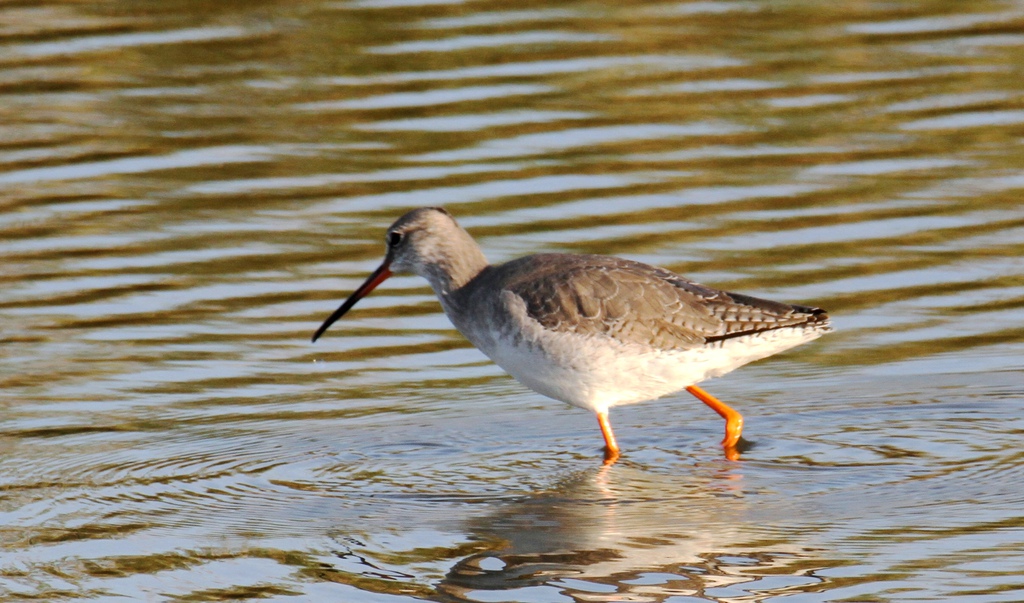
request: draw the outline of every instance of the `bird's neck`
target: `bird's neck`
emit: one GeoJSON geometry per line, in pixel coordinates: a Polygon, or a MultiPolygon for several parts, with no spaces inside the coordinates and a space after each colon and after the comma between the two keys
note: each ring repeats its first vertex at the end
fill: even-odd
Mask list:
{"type": "Polygon", "coordinates": [[[428,266],[428,272],[425,276],[439,297],[447,297],[463,288],[469,283],[488,266],[488,262],[479,246],[474,242],[470,245],[463,244],[459,246],[458,253],[445,254],[440,260],[428,266]]]}

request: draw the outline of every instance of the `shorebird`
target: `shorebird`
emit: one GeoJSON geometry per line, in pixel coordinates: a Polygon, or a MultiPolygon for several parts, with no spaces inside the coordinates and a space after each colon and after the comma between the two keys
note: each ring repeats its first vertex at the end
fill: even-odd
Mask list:
{"type": "Polygon", "coordinates": [[[477,348],[524,385],[545,396],[594,412],[605,441],[605,464],[613,463],[621,454],[607,414],[612,407],[651,400],[686,389],[726,420],[723,448],[728,459],[738,460],[743,416],[695,384],[814,339],[831,330],[827,313],[820,308],[794,305],[719,290],[693,282],[666,269],[624,259],[599,255],[541,254],[527,256],[498,265],[490,265],[478,244],[443,207],[424,207],[407,212],[386,230],[386,259],[313,334],[314,342],[353,306],[394,273],[413,273],[428,280],[449,320],[477,348]]]}

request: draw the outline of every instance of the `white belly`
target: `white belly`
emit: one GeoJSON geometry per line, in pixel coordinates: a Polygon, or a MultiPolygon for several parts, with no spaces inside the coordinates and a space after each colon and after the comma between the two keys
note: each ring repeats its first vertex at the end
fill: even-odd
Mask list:
{"type": "Polygon", "coordinates": [[[725,374],[743,365],[816,338],[820,333],[802,331],[773,331],[757,336],[733,339],[719,344],[682,351],[665,352],[624,345],[605,338],[582,338],[569,334],[552,334],[543,349],[523,344],[517,345],[505,341],[484,352],[497,364],[526,386],[546,396],[598,413],[614,406],[651,400],[678,391],[707,379],[725,374]]]}

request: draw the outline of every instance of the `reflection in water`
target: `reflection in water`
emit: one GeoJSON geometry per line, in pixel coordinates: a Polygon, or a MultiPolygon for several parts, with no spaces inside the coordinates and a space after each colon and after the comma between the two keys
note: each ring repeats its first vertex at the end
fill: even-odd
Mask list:
{"type": "Polygon", "coordinates": [[[499,511],[473,523],[469,531],[480,541],[501,543],[498,547],[460,560],[440,583],[439,590],[460,600],[512,601],[525,600],[556,600],[566,595],[576,600],[661,601],[673,596],[732,597],[758,593],[763,596],[799,592],[798,585],[819,585],[821,580],[808,574],[825,564],[799,545],[771,538],[761,527],[750,525],[758,517],[743,494],[743,475],[740,466],[724,466],[708,474],[697,473],[686,478],[652,475],[647,467],[620,466],[582,472],[556,485],[550,491],[502,506],[499,511]],[[653,491],[672,494],[667,499],[651,500],[644,496],[653,491]],[[499,595],[480,592],[508,591],[499,595]]]}
{"type": "MultiPolygon", "coordinates": [[[[834,427],[821,441],[784,443],[766,435],[757,457],[776,461],[729,462],[686,459],[674,454],[651,450],[610,467],[581,469],[542,487],[528,487],[520,497],[446,496],[474,518],[454,523],[431,512],[432,519],[422,522],[430,497],[394,500],[393,516],[406,518],[390,536],[358,528],[342,531],[342,561],[328,561],[335,579],[347,584],[377,578],[378,582],[361,586],[375,592],[391,592],[400,584],[429,586],[432,599],[470,601],[577,600],[667,600],[684,595],[699,600],[764,600],[779,596],[822,593],[837,599],[877,592],[899,593],[925,573],[930,583],[921,593],[939,593],[971,582],[978,588],[999,588],[996,575],[960,573],[986,555],[963,548],[965,542],[1000,543],[1001,550],[1020,542],[1022,494],[991,471],[1021,474],[1020,454],[1003,452],[994,461],[984,435],[1005,419],[1021,425],[1012,408],[994,401],[1005,394],[991,393],[994,399],[931,404],[904,411],[909,418],[883,437],[862,428],[876,407],[824,416],[812,412],[786,415],[764,428],[771,435],[787,424],[798,430],[824,420],[834,427]],[[978,522],[970,513],[980,500],[986,503],[988,521],[978,522]],[[914,424],[926,425],[915,438],[907,436],[914,424]],[[934,508],[943,508],[948,515],[935,517],[934,508]],[[426,524],[441,532],[421,533],[426,524]]],[[[508,461],[523,471],[543,465],[537,454],[508,461]]],[[[999,554],[1003,567],[1018,567],[1019,554],[999,554]]],[[[457,480],[434,490],[466,489],[457,480]]]]}
{"type": "Polygon", "coordinates": [[[924,3],[720,1],[533,5],[415,0],[212,2],[168,0],[157,3],[45,1],[4,5],[0,30],[0,598],[415,600],[927,600],[1020,601],[1024,549],[1021,362],[1024,322],[1020,64],[1024,64],[1021,3],[1010,0],[924,3]],[[738,465],[718,459],[719,418],[680,396],[621,410],[616,434],[629,454],[608,472],[596,468],[592,419],[517,387],[455,334],[421,281],[399,278],[360,306],[322,349],[307,342],[323,307],[358,284],[380,256],[382,229],[406,209],[429,204],[448,205],[498,262],[539,251],[594,252],[665,266],[710,285],[780,299],[817,302],[833,312],[839,329],[817,348],[766,361],[714,383],[715,391],[746,414],[753,447],[738,465]]]}

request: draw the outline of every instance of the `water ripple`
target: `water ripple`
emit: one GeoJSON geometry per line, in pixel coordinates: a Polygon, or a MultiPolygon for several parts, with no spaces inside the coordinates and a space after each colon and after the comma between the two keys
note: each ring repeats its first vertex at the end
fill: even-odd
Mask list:
{"type": "Polygon", "coordinates": [[[1012,2],[954,3],[681,2],[643,6],[600,3],[518,7],[433,0],[152,5],[143,15],[132,2],[82,3],[55,0],[7,7],[1,19],[0,242],[0,598],[422,600],[1017,600],[1021,565],[1022,383],[1024,215],[1020,211],[1021,11],[1012,2]],[[402,211],[421,205],[446,205],[496,262],[537,251],[607,253],[663,265],[709,285],[828,308],[838,328],[824,339],[707,383],[708,390],[745,413],[748,448],[737,462],[721,457],[721,418],[684,394],[613,410],[624,457],[612,467],[601,466],[601,438],[593,417],[519,387],[453,330],[423,279],[401,275],[387,281],[314,345],[311,331],[381,262],[384,230],[402,211]]]}
{"type": "Polygon", "coordinates": [[[147,32],[81,37],[77,39],[19,45],[9,49],[13,54],[34,58],[112,50],[159,44],[176,44],[250,37],[253,32],[237,27],[218,27],[214,28],[193,28],[156,32],[147,32]]]}

